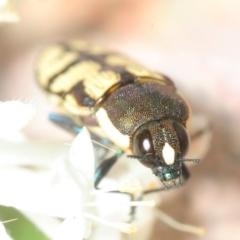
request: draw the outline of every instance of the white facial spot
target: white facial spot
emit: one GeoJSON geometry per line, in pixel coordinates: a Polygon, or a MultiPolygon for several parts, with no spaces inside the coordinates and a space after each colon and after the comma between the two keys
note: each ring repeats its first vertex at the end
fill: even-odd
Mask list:
{"type": "Polygon", "coordinates": [[[166,141],[162,151],[162,155],[164,160],[167,165],[170,165],[174,163],[175,156],[175,152],[173,148],[172,148],[166,141]]]}
{"type": "Polygon", "coordinates": [[[143,146],[146,151],[150,150],[150,144],[149,140],[145,139],[143,142],[143,146]]]}

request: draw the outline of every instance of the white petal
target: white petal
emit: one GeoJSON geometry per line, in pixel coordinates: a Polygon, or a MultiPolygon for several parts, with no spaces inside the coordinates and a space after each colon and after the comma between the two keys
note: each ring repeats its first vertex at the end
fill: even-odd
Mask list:
{"type": "MultiPolygon", "coordinates": [[[[89,194],[93,187],[93,179],[89,180],[86,176],[85,172],[80,169],[76,168],[68,158],[62,158],[57,161],[54,176],[52,172],[46,170],[46,166],[38,168],[38,164],[35,169],[28,169],[23,166],[31,166],[31,161],[24,163],[24,158],[17,163],[17,157],[14,151],[12,151],[11,155],[15,156],[15,160],[8,165],[5,161],[1,163],[0,174],[0,194],[1,192],[0,204],[14,207],[36,213],[47,214],[52,216],[56,216],[64,218],[75,215],[76,212],[82,211],[85,201],[91,201],[91,196],[89,194]],[[21,165],[18,167],[15,165],[21,165]]],[[[44,154],[38,154],[37,150],[37,146],[35,146],[34,150],[28,154],[33,162],[41,156],[44,163],[44,154]]],[[[79,139],[81,140],[81,135],[80,135],[72,148],[80,148],[77,144],[79,139]]],[[[79,156],[78,151],[73,150],[78,154],[72,154],[73,158],[75,163],[75,157],[79,156]]],[[[88,161],[87,154],[93,155],[93,151],[87,151],[85,155],[88,161]]],[[[87,132],[83,131],[83,133],[89,137],[87,132]]],[[[41,151],[45,151],[42,145],[41,151]]],[[[0,149],[0,153],[4,151],[4,149],[0,149]]],[[[89,139],[89,144],[91,147],[91,143],[89,139]]],[[[79,162],[81,159],[76,158],[79,162]]],[[[40,159],[37,161],[39,165],[40,159]]],[[[26,150],[25,156],[28,152],[26,150]]],[[[3,160],[7,157],[5,156],[2,160],[3,160]]]]}
{"type": "Polygon", "coordinates": [[[94,175],[94,155],[93,146],[91,140],[90,135],[87,129],[84,127],[81,133],[78,134],[78,135],[73,142],[71,146],[70,155],[70,161],[75,168],[79,170],[83,174],[91,181],[93,181],[94,175]]]}
{"type": "Polygon", "coordinates": [[[11,240],[11,239],[7,234],[5,230],[4,226],[0,221],[0,239],[3,240],[11,240]]]}
{"type": "Polygon", "coordinates": [[[84,220],[83,216],[78,216],[74,218],[69,218],[63,221],[63,222],[58,229],[58,230],[54,239],[55,240],[65,240],[69,239],[74,240],[82,240],[84,236],[84,220]]]}
{"type": "Polygon", "coordinates": [[[64,158],[65,159],[61,159],[57,162],[57,166],[52,183],[51,189],[49,193],[50,199],[54,208],[58,208],[61,215],[66,217],[75,216],[76,212],[80,212],[84,206],[84,202],[89,198],[89,193],[92,189],[92,182],[89,182],[87,178],[82,175],[81,171],[74,168],[71,164],[68,159],[64,158]]]}
{"type": "MultiPolygon", "coordinates": [[[[116,240],[120,240],[125,239],[121,236],[124,234],[119,231],[113,228],[111,228],[108,226],[103,225],[99,225],[95,227],[92,235],[91,236],[91,240],[100,240],[105,239],[116,240]]],[[[131,239],[132,236],[129,236],[128,234],[127,239],[131,239]]],[[[135,235],[134,233],[133,235],[135,235]]]]}
{"type": "Polygon", "coordinates": [[[92,201],[93,196],[89,195],[93,188],[94,164],[94,157],[92,144],[89,133],[85,127],[82,132],[76,137],[71,146],[70,153],[70,159],[66,158],[59,159],[56,165],[52,186],[51,193],[53,201],[53,205],[59,205],[59,212],[66,217],[74,216],[76,212],[80,212],[85,206],[85,201],[92,201]]]}
{"type": "Polygon", "coordinates": [[[23,103],[19,101],[8,101],[6,102],[1,102],[0,105],[0,116],[1,114],[0,123],[0,137],[5,138],[3,137],[8,137],[13,134],[18,132],[21,129],[34,117],[35,113],[33,109],[30,105],[23,103]]]}
{"type": "Polygon", "coordinates": [[[82,208],[81,199],[83,198],[81,194],[83,193],[79,188],[73,181],[66,179],[54,188],[52,188],[52,172],[40,172],[42,171],[37,172],[22,168],[5,167],[1,167],[0,172],[0,204],[2,205],[15,207],[22,210],[29,211],[34,213],[45,214],[52,216],[62,217],[63,218],[75,215],[77,209],[78,211],[82,208]]]}
{"type": "Polygon", "coordinates": [[[41,171],[51,169],[56,161],[57,158],[68,155],[70,147],[65,144],[65,141],[32,141],[30,142],[26,141],[18,143],[4,140],[0,138],[0,172],[4,166],[21,167],[28,166],[28,167],[32,166],[33,169],[41,171]]]}
{"type": "Polygon", "coordinates": [[[0,205],[11,206],[25,210],[33,211],[37,213],[41,213],[43,207],[42,206],[43,201],[46,197],[47,191],[49,189],[50,181],[50,173],[39,173],[30,171],[26,169],[10,168],[1,168],[0,175],[0,192],[1,196],[0,201],[0,205]]]}

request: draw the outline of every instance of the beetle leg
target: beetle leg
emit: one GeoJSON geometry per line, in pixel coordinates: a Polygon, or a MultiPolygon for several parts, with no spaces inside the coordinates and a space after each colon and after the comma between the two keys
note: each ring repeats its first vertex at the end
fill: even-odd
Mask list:
{"type": "Polygon", "coordinates": [[[94,179],[94,187],[97,189],[99,189],[98,186],[101,181],[103,178],[109,171],[116,162],[118,159],[123,153],[123,151],[119,151],[118,153],[111,157],[107,159],[102,161],[97,168],[95,172],[94,179]]]}
{"type": "MultiPolygon", "coordinates": [[[[75,134],[79,133],[82,131],[82,127],[77,124],[73,119],[67,116],[61,114],[51,113],[49,115],[50,122],[51,121],[62,128],[71,132],[75,134]]],[[[117,154],[101,162],[101,163],[97,168],[95,172],[94,181],[94,185],[97,190],[100,182],[103,178],[109,171],[118,159],[123,153],[123,151],[119,151],[117,154]]],[[[98,140],[99,141],[101,141],[101,139],[91,133],[91,137],[98,140]]]]}
{"type": "MultiPolygon", "coordinates": [[[[83,127],[74,121],[72,118],[62,114],[54,113],[50,113],[49,116],[49,120],[58,126],[69,132],[73,133],[74,135],[79,133],[82,131],[83,127]]],[[[91,132],[90,131],[91,139],[93,140],[100,143],[105,144],[109,144],[110,142],[109,140],[101,138],[91,132]]]]}
{"type": "MultiPolygon", "coordinates": [[[[74,134],[75,135],[81,132],[83,128],[82,126],[81,126],[72,119],[72,118],[65,115],[60,114],[56,113],[50,113],[49,116],[49,120],[53,122],[53,123],[70,132],[74,134]]],[[[93,141],[93,145],[97,147],[102,144],[103,145],[105,145],[109,143],[109,140],[105,139],[103,139],[92,133],[90,133],[92,141],[93,141]]],[[[105,158],[108,152],[107,148],[102,147],[101,149],[102,149],[101,153],[98,154],[98,157],[101,159],[105,158]],[[99,155],[100,154],[102,155],[99,155]]]]}
{"type": "Polygon", "coordinates": [[[190,173],[187,167],[183,162],[182,164],[182,172],[183,180],[184,180],[182,184],[183,186],[189,178],[190,177],[190,173]]]}
{"type": "MultiPolygon", "coordinates": [[[[111,157],[105,160],[103,160],[97,168],[94,175],[94,185],[95,189],[100,189],[98,186],[103,178],[104,178],[113,166],[124,152],[122,151],[118,151],[120,152],[111,157]]],[[[136,211],[136,206],[132,206],[129,214],[130,216],[130,220],[129,218],[128,222],[132,222],[134,220],[136,211]]],[[[133,201],[134,199],[134,195],[130,193],[126,192],[123,192],[115,190],[116,191],[110,191],[107,193],[116,193],[125,194],[129,195],[130,199],[130,201],[133,201]]]]}
{"type": "Polygon", "coordinates": [[[61,114],[54,113],[50,113],[49,116],[49,120],[53,122],[53,123],[70,132],[74,134],[77,134],[81,132],[82,131],[82,127],[81,127],[77,124],[76,124],[74,120],[69,117],[66,116],[61,114]]]}
{"type": "Polygon", "coordinates": [[[212,126],[211,124],[207,124],[207,125],[200,129],[198,129],[198,131],[193,134],[190,135],[191,142],[192,141],[193,141],[199,138],[203,135],[210,131],[211,129],[212,131],[212,126]]]}

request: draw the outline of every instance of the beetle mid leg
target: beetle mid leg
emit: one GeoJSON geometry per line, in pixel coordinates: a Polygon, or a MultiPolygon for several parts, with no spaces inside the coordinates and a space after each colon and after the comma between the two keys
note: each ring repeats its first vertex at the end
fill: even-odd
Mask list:
{"type": "Polygon", "coordinates": [[[82,131],[82,127],[77,124],[76,123],[73,119],[67,116],[61,114],[55,113],[50,113],[49,116],[49,120],[58,126],[74,134],[77,134],[81,132],[82,131]]]}
{"type": "Polygon", "coordinates": [[[190,173],[187,167],[183,162],[182,165],[182,172],[183,182],[181,182],[181,185],[184,185],[186,183],[190,176],[190,173]]]}
{"type": "Polygon", "coordinates": [[[207,118],[206,118],[202,116],[194,116],[192,120],[189,130],[191,142],[191,146],[187,155],[186,158],[196,158],[196,156],[201,159],[205,156],[209,149],[211,144],[212,134],[212,125],[207,118]]]}
{"type": "Polygon", "coordinates": [[[99,189],[98,184],[99,186],[99,182],[100,183],[104,176],[106,176],[109,171],[121,156],[122,156],[123,152],[124,151],[119,151],[118,153],[111,157],[107,159],[101,161],[101,163],[97,166],[94,177],[94,187],[97,189],[99,189]]]}
{"type": "MultiPolygon", "coordinates": [[[[78,123],[72,118],[62,114],[54,113],[50,113],[49,116],[49,120],[58,126],[69,132],[70,132],[75,135],[80,133],[81,132],[83,128],[82,124],[78,123]]],[[[105,145],[110,143],[110,141],[108,139],[102,138],[91,132],[90,131],[91,138],[94,145],[105,145]]],[[[102,148],[103,151],[101,152],[102,158],[107,155],[108,150],[106,148],[102,148]]]]}

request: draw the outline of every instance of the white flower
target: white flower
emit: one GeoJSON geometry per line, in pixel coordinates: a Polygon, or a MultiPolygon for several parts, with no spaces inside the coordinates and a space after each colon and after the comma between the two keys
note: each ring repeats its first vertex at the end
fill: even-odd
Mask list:
{"type": "MultiPolygon", "coordinates": [[[[104,234],[111,239],[122,239],[119,231],[131,233],[137,230],[131,225],[121,222],[129,218],[129,208],[130,204],[134,204],[141,205],[137,203],[126,201],[124,194],[103,193],[113,189],[118,189],[123,186],[126,179],[140,188],[137,194],[141,194],[141,189],[147,189],[157,186],[159,181],[154,177],[152,179],[149,171],[133,161],[130,162],[122,159],[116,167],[110,171],[110,175],[118,176],[122,176],[115,181],[104,178],[103,184],[108,188],[103,191],[93,191],[94,175],[94,153],[88,130],[84,129],[75,139],[71,145],[69,157],[61,157],[67,154],[69,147],[62,143],[46,142],[27,142],[15,143],[7,141],[0,141],[0,189],[1,196],[0,201],[0,205],[12,206],[22,210],[61,218],[64,219],[61,225],[56,229],[54,240],[72,239],[70,240],[87,238],[90,236],[93,221],[100,223],[97,232],[95,227],[92,239],[102,239],[104,234]],[[93,214],[96,210],[99,216],[104,216],[105,220],[93,214]],[[57,158],[57,153],[60,157],[53,165],[53,160],[57,158]],[[127,206],[127,212],[122,209],[123,205],[127,206]],[[98,193],[96,201],[93,192],[98,193]],[[119,230],[114,232],[109,226],[119,230]],[[93,208],[94,204],[99,207],[97,209],[93,208]],[[108,224],[108,228],[103,227],[108,224]],[[54,172],[50,171],[53,167],[54,172]]],[[[137,234],[132,236],[131,239],[148,239],[156,217],[148,209],[139,207],[137,210],[136,223],[140,230],[137,234]]],[[[30,116],[34,116],[31,111],[21,112],[20,116],[25,116],[25,121],[21,121],[20,126],[16,126],[13,120],[8,128],[12,131],[14,129],[13,134],[23,127],[31,118],[30,116]]],[[[183,225],[166,220],[166,215],[158,213],[157,217],[174,227],[179,229],[183,229],[183,225]]],[[[15,109],[10,106],[6,112],[12,121],[14,114],[19,114],[15,109]]],[[[8,126],[8,121],[4,121],[2,127],[4,130],[4,124],[8,126]]],[[[129,192],[133,191],[134,186],[130,186],[129,192]]],[[[4,112],[0,108],[0,116],[4,112]]],[[[156,196],[154,199],[158,200],[160,196],[156,196]]],[[[143,200],[141,203],[146,205],[143,200]]],[[[18,116],[14,118],[18,120],[18,116]]],[[[154,212],[158,211],[154,208],[154,212]]]]}
{"type": "Polygon", "coordinates": [[[67,219],[62,224],[60,229],[55,239],[64,239],[63,236],[68,234],[73,235],[71,239],[77,239],[88,238],[90,234],[91,221],[84,216],[85,212],[85,203],[92,200],[93,196],[91,194],[93,189],[94,167],[94,159],[93,148],[88,131],[84,128],[82,132],[76,137],[71,146],[69,158],[62,158],[57,162],[56,166],[50,194],[51,204],[56,207],[57,213],[52,215],[59,216],[67,219]]]}
{"type": "MultiPolygon", "coordinates": [[[[65,219],[61,226],[57,231],[55,239],[63,239],[64,235],[75,236],[70,239],[75,239],[89,238],[92,221],[97,221],[126,232],[136,231],[131,225],[123,223],[115,223],[100,219],[92,214],[93,208],[89,208],[86,203],[90,202],[94,199],[92,194],[93,188],[94,166],[94,155],[91,140],[89,134],[85,128],[82,133],[78,135],[71,145],[70,153],[70,157],[62,157],[56,162],[52,178],[52,171],[47,170],[49,166],[44,161],[44,155],[41,163],[40,161],[34,162],[34,159],[39,157],[40,151],[44,145],[45,155],[47,148],[51,149],[53,143],[42,145],[38,143],[39,149],[32,143],[22,143],[0,142],[0,146],[4,148],[0,152],[1,158],[0,163],[1,167],[0,182],[0,189],[1,195],[0,204],[8,206],[13,206],[19,209],[36,213],[44,214],[65,219]],[[32,148],[29,152],[22,150],[28,146],[32,148]],[[24,162],[23,156],[19,156],[19,150],[26,157],[24,162]],[[14,154],[18,155],[12,161],[14,154]],[[10,161],[7,159],[10,153],[10,161]]],[[[59,147],[66,148],[62,143],[59,147]]]]}
{"type": "Polygon", "coordinates": [[[20,101],[8,101],[4,102],[0,102],[0,111],[1,115],[0,120],[0,138],[15,140],[20,138],[19,133],[19,132],[28,122],[32,120],[35,115],[35,112],[33,108],[30,104],[26,104],[20,101]]]}

